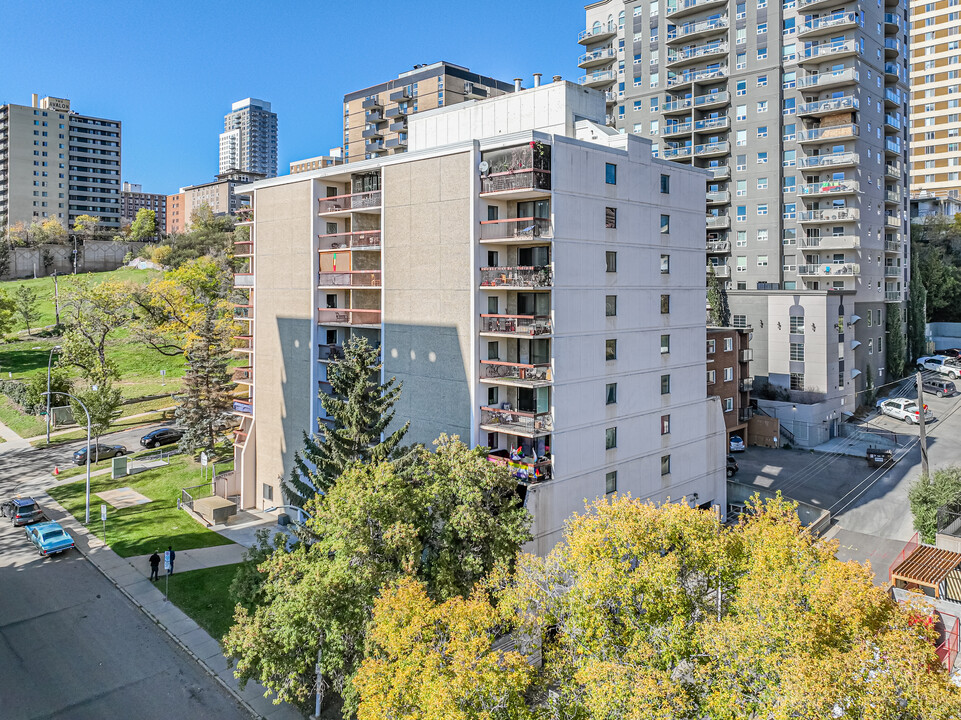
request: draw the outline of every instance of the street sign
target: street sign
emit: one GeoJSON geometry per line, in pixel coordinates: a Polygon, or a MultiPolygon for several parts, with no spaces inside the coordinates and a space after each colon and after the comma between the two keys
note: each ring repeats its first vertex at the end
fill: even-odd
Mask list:
{"type": "Polygon", "coordinates": [[[107,518],[107,505],[105,504],[101,504],[100,508],[101,512],[101,520],[105,522],[107,518]]]}
{"type": "Polygon", "coordinates": [[[200,458],[200,463],[202,467],[207,467],[208,463],[208,457],[206,453],[207,452],[202,452],[200,458]]]}
{"type": "Polygon", "coordinates": [[[164,569],[169,572],[171,569],[170,551],[164,551],[164,569]]]}

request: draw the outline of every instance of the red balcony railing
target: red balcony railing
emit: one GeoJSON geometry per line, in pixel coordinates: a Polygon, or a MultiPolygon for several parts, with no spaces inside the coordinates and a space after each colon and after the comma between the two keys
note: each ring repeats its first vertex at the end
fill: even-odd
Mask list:
{"type": "Polygon", "coordinates": [[[240,351],[253,351],[253,339],[251,335],[242,335],[233,337],[235,344],[234,349],[240,351]]]}
{"type": "Polygon", "coordinates": [[[482,377],[494,379],[518,380],[528,382],[552,382],[552,371],[550,363],[530,364],[508,362],[496,360],[482,360],[482,377]]]}
{"type": "Polygon", "coordinates": [[[550,266],[520,266],[516,267],[484,267],[480,269],[481,275],[481,285],[487,287],[512,287],[535,288],[548,288],[552,286],[552,275],[550,266]]]}
{"type": "Polygon", "coordinates": [[[481,194],[517,190],[538,190],[546,193],[551,191],[551,174],[549,170],[527,168],[499,173],[494,173],[481,177],[481,194]]]}
{"type": "Polygon", "coordinates": [[[373,288],[381,286],[381,271],[337,271],[335,272],[320,272],[318,275],[318,285],[324,287],[369,287],[373,288]]]}
{"type": "Polygon", "coordinates": [[[381,247],[381,230],[368,230],[351,232],[322,235],[319,236],[320,244],[320,250],[357,249],[381,247]]]}
{"type": "Polygon", "coordinates": [[[481,314],[481,332],[508,334],[521,334],[534,336],[538,335],[551,334],[552,326],[550,316],[487,314],[481,314]]]}
{"type": "Polygon", "coordinates": [[[245,320],[254,320],[253,314],[254,312],[252,305],[236,305],[233,310],[234,319],[245,320]]]}
{"type": "Polygon", "coordinates": [[[319,199],[319,214],[334,212],[363,210],[377,208],[381,206],[381,190],[349,194],[324,198],[319,199]]]}
{"type": "Polygon", "coordinates": [[[318,324],[325,325],[380,325],[381,321],[381,311],[374,309],[326,309],[322,308],[318,310],[318,324]]]}
{"type": "Polygon", "coordinates": [[[552,476],[552,463],[550,459],[534,462],[533,459],[523,458],[511,459],[506,451],[496,451],[488,455],[488,460],[494,464],[507,467],[517,479],[525,481],[536,482],[550,480],[552,476]],[[504,456],[498,453],[504,452],[504,456]]]}
{"type": "Polygon", "coordinates": [[[253,404],[252,399],[246,399],[242,400],[234,400],[232,406],[233,412],[242,415],[253,415],[253,404]]]}
{"type": "Polygon", "coordinates": [[[550,434],[553,429],[553,421],[550,413],[537,413],[512,410],[507,410],[482,406],[481,424],[486,430],[530,437],[550,434]]]}
{"type": "Polygon", "coordinates": [[[550,220],[546,218],[527,217],[527,218],[481,221],[480,240],[521,240],[539,238],[548,238],[552,236],[552,228],[550,220]]]}

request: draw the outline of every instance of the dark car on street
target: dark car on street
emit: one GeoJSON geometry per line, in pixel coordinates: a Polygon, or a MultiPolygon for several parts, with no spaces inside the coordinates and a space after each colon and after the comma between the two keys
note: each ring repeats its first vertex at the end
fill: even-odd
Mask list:
{"type": "Polygon", "coordinates": [[[938,350],[934,353],[937,355],[942,355],[954,358],[961,358],[961,349],[957,348],[946,348],[941,350],[938,350]]]}
{"type": "Polygon", "coordinates": [[[159,428],[141,437],[140,444],[144,447],[148,449],[179,442],[183,435],[183,431],[175,428],[159,428]]]}
{"type": "Polygon", "coordinates": [[[0,515],[11,518],[13,526],[21,526],[47,519],[45,515],[37,502],[31,497],[19,497],[3,502],[0,506],[0,515]]]}
{"type": "Polygon", "coordinates": [[[739,468],[735,458],[731,455],[727,456],[726,474],[728,478],[732,477],[738,472],[739,468]]]}
{"type": "MultiPolygon", "coordinates": [[[[92,454],[90,460],[92,464],[102,460],[124,455],[129,451],[122,445],[93,444],[90,446],[92,454]]],[[[86,463],[86,459],[87,447],[85,446],[73,453],[73,460],[78,466],[86,463]]]]}

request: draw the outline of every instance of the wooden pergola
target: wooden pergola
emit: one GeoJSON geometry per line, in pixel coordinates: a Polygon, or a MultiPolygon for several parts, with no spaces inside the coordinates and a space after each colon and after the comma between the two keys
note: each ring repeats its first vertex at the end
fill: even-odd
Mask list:
{"type": "Polygon", "coordinates": [[[890,570],[890,582],[897,587],[903,587],[907,589],[926,588],[933,590],[935,598],[944,599],[945,582],[948,575],[961,565],[961,553],[951,551],[925,545],[919,545],[903,560],[890,570]]]}

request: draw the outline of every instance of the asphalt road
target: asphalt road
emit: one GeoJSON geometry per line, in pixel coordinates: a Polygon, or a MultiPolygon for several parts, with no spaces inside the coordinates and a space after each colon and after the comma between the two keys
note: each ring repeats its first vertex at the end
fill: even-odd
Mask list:
{"type": "Polygon", "coordinates": [[[42,559],[27,541],[22,528],[13,528],[5,518],[0,524],[0,715],[5,720],[99,720],[115,718],[170,720],[174,718],[203,718],[207,720],[247,719],[251,716],[191,659],[108,582],[76,549],[52,558],[42,559]]]}

